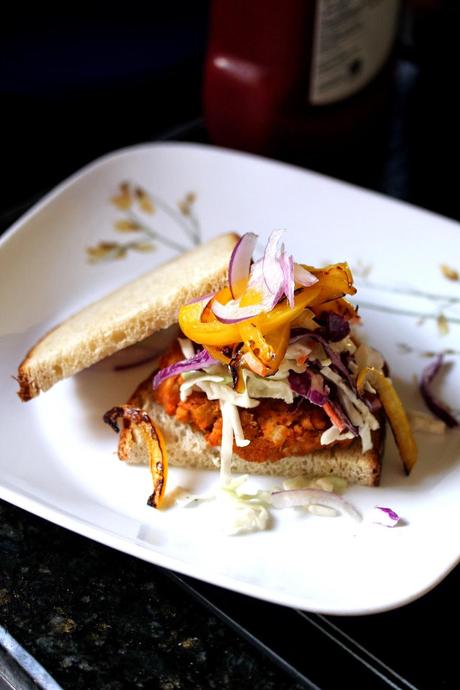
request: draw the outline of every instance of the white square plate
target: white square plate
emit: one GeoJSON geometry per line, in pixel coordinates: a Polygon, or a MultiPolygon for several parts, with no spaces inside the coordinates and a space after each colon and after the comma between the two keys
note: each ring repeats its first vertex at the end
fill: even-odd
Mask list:
{"type": "MultiPolygon", "coordinates": [[[[383,352],[407,407],[424,409],[414,380],[426,365],[425,351],[460,350],[460,282],[448,281],[439,268],[444,263],[460,269],[460,228],[453,222],[416,208],[286,165],[205,146],[168,143],[131,148],[103,157],[66,181],[15,224],[0,243],[0,417],[2,421],[0,497],[77,532],[151,562],[250,595],[307,610],[336,614],[370,613],[402,605],[429,590],[458,563],[460,552],[460,434],[456,429],[441,436],[417,434],[421,457],[410,478],[405,477],[391,438],[387,445],[380,488],[352,487],[345,495],[366,517],[374,505],[390,506],[402,516],[402,525],[392,529],[366,523],[358,526],[344,518],[322,518],[293,511],[277,511],[269,531],[235,537],[226,537],[216,525],[212,506],[156,511],[146,506],[150,483],[148,469],[125,466],[114,457],[116,438],[100,419],[108,408],[125,400],[149,367],[115,372],[108,362],[99,364],[24,405],[18,400],[13,376],[22,357],[41,334],[84,305],[177,253],[171,244],[190,247],[200,233],[203,240],[229,230],[258,232],[263,242],[273,228],[287,228],[287,245],[298,260],[311,264],[347,260],[354,269],[366,338],[383,352]],[[125,180],[153,194],[156,213],[143,215],[149,227],[161,236],[151,253],[128,248],[123,259],[89,264],[86,249],[102,242],[151,242],[140,230],[122,233],[113,224],[128,217],[110,201],[125,180]],[[448,334],[440,335],[440,313],[448,323],[448,334]],[[197,196],[184,204],[177,206],[190,192],[197,196]]],[[[216,473],[170,469],[169,489],[179,484],[201,492],[216,483],[216,473]]],[[[460,370],[457,352],[446,357],[451,369],[439,384],[439,394],[453,406],[458,405],[460,370]]],[[[258,485],[277,481],[257,479],[258,485]]]]}

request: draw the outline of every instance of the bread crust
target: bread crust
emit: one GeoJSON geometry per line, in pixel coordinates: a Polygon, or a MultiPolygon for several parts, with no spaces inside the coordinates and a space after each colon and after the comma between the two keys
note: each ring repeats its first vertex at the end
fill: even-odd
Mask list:
{"type": "MultiPolygon", "coordinates": [[[[232,471],[243,473],[278,476],[295,476],[299,475],[322,476],[329,474],[342,477],[350,482],[370,486],[376,486],[380,483],[385,436],[385,418],[379,414],[380,429],[372,432],[373,448],[362,454],[360,439],[355,439],[351,445],[346,448],[338,445],[328,447],[303,456],[292,456],[273,461],[253,462],[240,458],[236,452],[232,455],[232,471]]],[[[144,410],[161,429],[165,436],[169,465],[205,469],[216,469],[219,464],[219,448],[208,445],[202,433],[179,421],[166,413],[163,407],[154,401],[151,376],[140,384],[128,401],[127,405],[144,410]]],[[[121,430],[118,447],[118,455],[121,461],[136,464],[148,464],[148,452],[131,427],[121,430]]]]}
{"type": "Polygon", "coordinates": [[[50,388],[61,379],[71,376],[112,354],[146,338],[156,331],[166,328],[177,322],[178,307],[194,298],[221,289],[227,282],[229,257],[239,237],[234,233],[226,233],[162,265],[85,308],[49,331],[32,346],[19,366],[17,377],[19,385],[18,397],[25,402],[50,388]]]}

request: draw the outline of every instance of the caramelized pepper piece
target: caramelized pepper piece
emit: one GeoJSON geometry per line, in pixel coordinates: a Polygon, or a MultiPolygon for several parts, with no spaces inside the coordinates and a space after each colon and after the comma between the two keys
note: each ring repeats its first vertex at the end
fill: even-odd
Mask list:
{"type": "Polygon", "coordinates": [[[320,292],[318,300],[315,304],[321,304],[325,302],[341,298],[346,294],[353,295],[356,293],[356,289],[353,285],[353,277],[350,269],[347,263],[339,263],[327,266],[321,269],[304,265],[305,270],[306,269],[318,278],[318,283],[314,284],[320,286],[320,292]]]}
{"type": "Polygon", "coordinates": [[[266,335],[265,339],[268,345],[271,347],[275,354],[275,358],[269,363],[270,374],[274,374],[278,369],[285,356],[289,341],[290,336],[291,324],[284,325],[275,331],[266,335]]]}
{"type": "Polygon", "coordinates": [[[390,379],[384,375],[381,371],[372,367],[365,367],[359,374],[357,380],[357,389],[359,394],[362,394],[366,381],[375,388],[382,404],[391,427],[404,466],[405,472],[409,475],[417,460],[417,448],[404,407],[390,379]]]}
{"type": "Polygon", "coordinates": [[[352,323],[360,321],[360,317],[358,316],[357,309],[353,304],[344,298],[333,300],[324,303],[317,307],[312,307],[315,314],[319,316],[322,312],[332,312],[342,316],[352,323]]]}
{"type": "Polygon", "coordinates": [[[283,326],[264,337],[259,329],[254,323],[245,321],[240,326],[241,339],[244,343],[244,353],[243,357],[244,363],[256,373],[263,377],[273,375],[278,369],[285,355],[289,341],[290,331],[290,325],[283,326]]]}
{"type": "Polygon", "coordinates": [[[247,321],[241,322],[240,329],[241,339],[245,344],[247,351],[251,351],[266,367],[269,367],[276,357],[276,353],[266,340],[257,326],[253,322],[247,321]]]}
{"type": "MultiPolygon", "coordinates": [[[[226,365],[229,365],[231,361],[231,354],[225,354],[224,350],[229,349],[228,347],[219,347],[210,345],[206,345],[205,348],[214,359],[226,365]]],[[[203,310],[200,319],[202,323],[208,323],[218,321],[212,310],[212,306],[213,298],[211,298],[203,310]]],[[[229,300],[227,293],[229,289],[225,288],[225,301],[229,300]]],[[[223,291],[222,291],[217,294],[222,295],[223,291]]]]}
{"type": "Polygon", "coordinates": [[[178,318],[180,327],[185,336],[196,343],[221,347],[239,341],[239,333],[238,324],[225,324],[218,321],[203,322],[202,316],[207,317],[209,303],[203,308],[203,302],[197,302],[184,305],[180,308],[178,318]]]}
{"type": "Polygon", "coordinates": [[[267,367],[255,353],[250,349],[245,351],[242,357],[242,362],[255,373],[262,377],[266,377],[269,373],[269,371],[267,367]]]}
{"type": "Polygon", "coordinates": [[[149,460],[149,467],[153,482],[153,492],[146,503],[155,508],[159,507],[163,499],[165,491],[168,471],[167,451],[163,436],[160,430],[152,421],[150,417],[144,410],[126,405],[118,407],[114,407],[105,414],[103,418],[104,422],[110,425],[116,432],[120,431],[117,420],[120,416],[123,420],[124,430],[130,433],[134,442],[138,444],[144,444],[149,460]]]}
{"type": "MultiPolygon", "coordinates": [[[[202,345],[220,347],[240,342],[240,327],[249,322],[257,327],[263,336],[267,335],[283,327],[289,325],[303,313],[307,307],[317,307],[326,302],[340,298],[347,294],[353,295],[356,291],[352,283],[352,276],[347,264],[335,264],[322,270],[305,267],[318,277],[318,282],[311,286],[296,290],[293,309],[285,298],[272,309],[245,321],[234,323],[223,323],[212,317],[212,300],[204,308],[202,302],[188,304],[182,307],[179,312],[179,324],[182,331],[189,339],[202,345]]],[[[213,298],[225,305],[231,298],[230,288],[224,288],[213,298]]],[[[250,290],[247,295],[241,296],[241,304],[246,303],[245,299],[251,303],[258,298],[254,290],[250,290]]]]}

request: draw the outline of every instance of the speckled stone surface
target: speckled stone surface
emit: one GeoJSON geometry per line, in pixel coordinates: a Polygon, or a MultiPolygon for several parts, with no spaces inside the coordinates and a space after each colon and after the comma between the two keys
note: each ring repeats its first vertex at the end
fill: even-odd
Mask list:
{"type": "Polygon", "coordinates": [[[162,690],[197,688],[250,688],[254,690],[296,690],[301,687],[290,680],[287,675],[167,578],[163,571],[151,565],[88,540],[0,501],[0,622],[47,670],[65,690],[129,690],[137,688],[158,688],[162,690]]]}

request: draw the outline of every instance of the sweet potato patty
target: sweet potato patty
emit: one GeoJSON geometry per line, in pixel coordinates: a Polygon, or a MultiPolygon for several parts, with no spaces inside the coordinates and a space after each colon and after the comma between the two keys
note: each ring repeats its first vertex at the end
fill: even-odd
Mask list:
{"type": "MultiPolygon", "coordinates": [[[[283,401],[272,399],[262,399],[257,407],[249,409],[239,409],[240,418],[245,438],[250,440],[250,444],[242,448],[234,446],[234,451],[243,459],[256,462],[275,461],[288,456],[304,455],[321,448],[320,438],[323,431],[331,425],[327,416],[321,408],[312,404],[305,400],[297,400],[290,406],[283,401]]],[[[165,380],[154,392],[155,401],[162,405],[168,414],[202,432],[208,443],[213,446],[219,446],[222,438],[222,419],[218,401],[209,400],[204,392],[194,390],[185,401],[181,401],[179,390],[182,379],[180,375],[165,380]]],[[[179,347],[176,343],[162,358],[161,367],[165,367],[183,358],[179,347]]],[[[349,443],[341,441],[341,445],[349,443]]]]}

